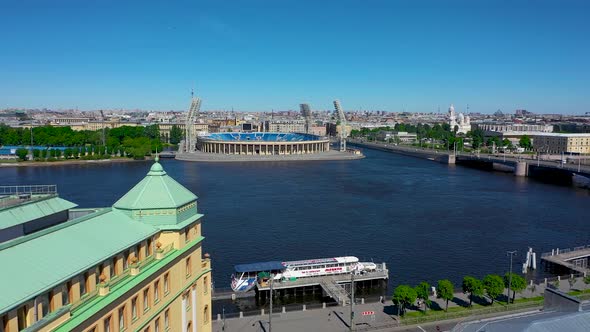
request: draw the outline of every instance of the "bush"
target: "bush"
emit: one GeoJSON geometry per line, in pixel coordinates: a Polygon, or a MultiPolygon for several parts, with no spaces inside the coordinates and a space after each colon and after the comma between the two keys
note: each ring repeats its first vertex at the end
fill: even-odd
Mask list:
{"type": "Polygon", "coordinates": [[[21,148],[16,150],[16,154],[21,161],[23,161],[27,160],[28,149],[21,148]]]}

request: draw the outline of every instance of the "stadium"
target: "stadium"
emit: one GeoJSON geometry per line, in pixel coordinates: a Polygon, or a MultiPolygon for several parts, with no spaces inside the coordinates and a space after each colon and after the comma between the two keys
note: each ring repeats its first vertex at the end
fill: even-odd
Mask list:
{"type": "Polygon", "coordinates": [[[197,140],[197,149],[204,153],[230,155],[292,155],[315,154],[329,152],[330,148],[330,142],[328,138],[318,136],[309,134],[297,133],[276,133],[258,132],[246,133],[237,132],[233,133],[211,133],[205,136],[199,136],[197,140]]]}

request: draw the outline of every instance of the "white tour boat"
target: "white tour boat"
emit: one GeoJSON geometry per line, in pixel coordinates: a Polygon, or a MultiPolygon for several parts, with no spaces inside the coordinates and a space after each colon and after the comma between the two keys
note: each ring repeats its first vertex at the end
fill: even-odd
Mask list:
{"type": "Polygon", "coordinates": [[[236,273],[232,277],[232,289],[236,292],[245,292],[251,290],[260,279],[267,279],[272,274],[275,281],[293,281],[300,278],[355,273],[363,273],[373,271],[378,267],[374,262],[360,262],[358,258],[353,256],[326,258],[293,261],[279,262],[275,261],[236,265],[235,268],[236,273]]]}

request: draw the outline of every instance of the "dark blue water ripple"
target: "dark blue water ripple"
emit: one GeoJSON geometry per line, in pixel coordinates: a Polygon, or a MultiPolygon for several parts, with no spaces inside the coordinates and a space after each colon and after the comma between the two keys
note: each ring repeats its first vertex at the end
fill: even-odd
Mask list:
{"type": "MultiPolygon", "coordinates": [[[[509,267],[505,251],[515,249],[524,252],[530,245],[539,253],[557,247],[571,247],[590,243],[590,197],[587,191],[549,185],[507,174],[492,173],[460,167],[454,167],[368,149],[366,160],[335,162],[204,164],[163,160],[164,170],[199,196],[199,210],[205,214],[203,229],[206,240],[204,247],[212,255],[216,287],[228,287],[233,264],[265,260],[289,260],[332,256],[355,255],[363,259],[387,262],[391,270],[391,283],[416,283],[423,279],[432,282],[442,278],[449,278],[457,282],[466,274],[481,276],[488,273],[502,273],[509,267]]],[[[107,206],[112,204],[147,173],[151,162],[105,165],[76,165],[49,167],[0,168],[0,184],[58,184],[61,196],[84,207],[107,206]]],[[[524,260],[521,255],[516,261],[515,267],[524,260]]]]}

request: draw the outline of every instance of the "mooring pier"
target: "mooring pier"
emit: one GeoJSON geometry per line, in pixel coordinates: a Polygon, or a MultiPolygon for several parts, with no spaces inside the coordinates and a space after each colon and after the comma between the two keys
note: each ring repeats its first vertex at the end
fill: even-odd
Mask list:
{"type": "MultiPolygon", "coordinates": [[[[354,282],[364,282],[376,280],[386,280],[390,277],[385,263],[377,264],[377,268],[373,271],[366,271],[362,273],[355,274],[354,278],[350,273],[325,276],[320,276],[300,278],[293,281],[284,281],[280,282],[274,281],[272,287],[274,291],[278,291],[292,289],[296,289],[309,287],[320,286],[325,294],[341,304],[346,305],[349,301],[349,293],[344,287],[345,284],[350,284],[353,278],[354,282]]],[[[256,289],[257,293],[270,291],[270,283],[258,283],[256,289]]]]}
{"type": "Polygon", "coordinates": [[[590,245],[574,247],[573,249],[555,249],[550,252],[544,253],[541,255],[541,259],[544,263],[556,265],[581,273],[585,274],[589,271],[588,266],[589,266],[588,262],[590,257],[590,245]]]}

